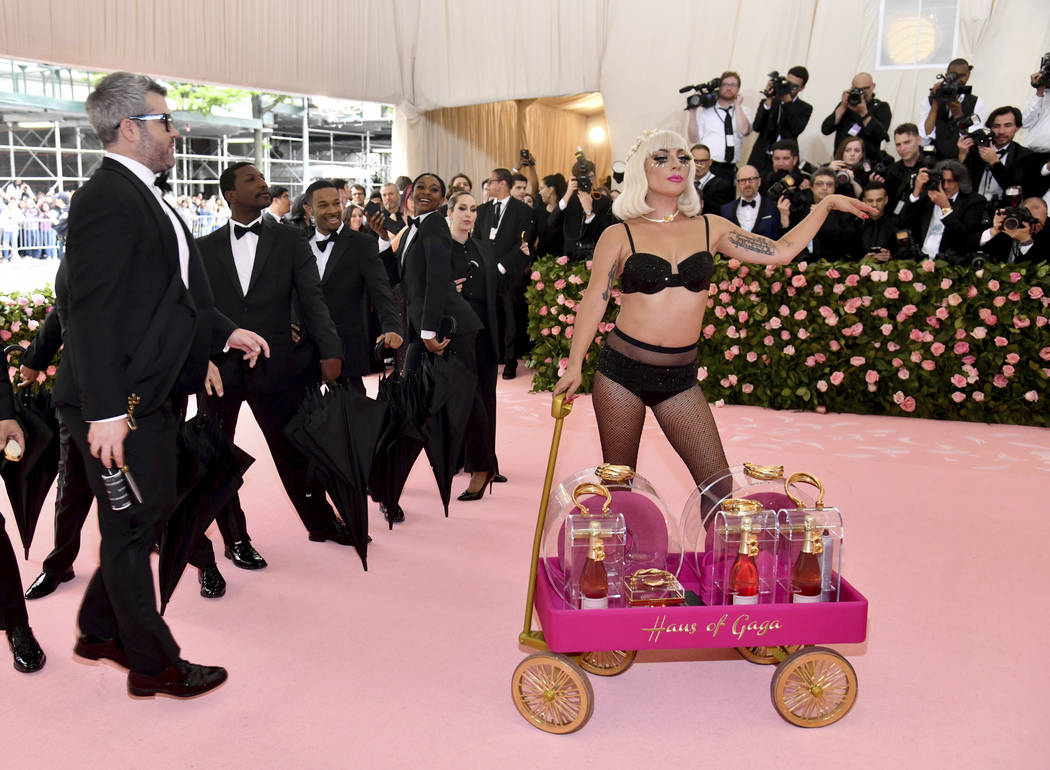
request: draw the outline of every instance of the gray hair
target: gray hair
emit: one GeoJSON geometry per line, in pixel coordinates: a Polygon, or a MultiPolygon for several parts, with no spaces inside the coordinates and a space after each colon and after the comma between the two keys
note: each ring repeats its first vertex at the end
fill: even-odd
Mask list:
{"type": "Polygon", "coordinates": [[[166,97],[167,89],[148,76],[123,71],[112,73],[103,78],[87,98],[85,104],[87,116],[96,134],[105,147],[117,140],[119,123],[130,116],[141,114],[148,110],[146,102],[147,93],[152,92],[166,97]]]}
{"type": "Polygon", "coordinates": [[[933,170],[942,172],[945,170],[951,171],[959,187],[961,193],[968,194],[972,191],[972,185],[969,173],[966,167],[960,161],[953,159],[943,159],[934,165],[933,170]]]}

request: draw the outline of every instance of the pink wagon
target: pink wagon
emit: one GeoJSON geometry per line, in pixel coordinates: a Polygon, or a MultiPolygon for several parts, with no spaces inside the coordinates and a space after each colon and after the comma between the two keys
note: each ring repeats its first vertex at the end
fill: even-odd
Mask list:
{"type": "MultiPolygon", "coordinates": [[[[849,583],[841,578],[838,601],[809,604],[714,605],[710,606],[640,606],[581,611],[570,606],[554,586],[541,556],[541,546],[564,419],[572,409],[560,396],[553,401],[552,415],[556,420],[536,529],[524,626],[518,643],[536,650],[515,667],[511,685],[513,703],[526,720],[542,731],[558,734],[572,733],[585,725],[593,713],[594,694],[587,675],[610,676],[621,674],[633,664],[638,650],[733,648],[752,663],[776,665],[770,689],[774,708],[789,723],[802,727],[821,727],[838,721],[849,711],[857,697],[857,677],[852,665],[836,651],[813,644],[862,642],[866,637],[867,599],[849,583]],[[533,609],[538,613],[542,630],[533,630],[533,609]]],[[[697,555],[684,553],[679,578],[683,589],[702,595],[697,555]]]]}

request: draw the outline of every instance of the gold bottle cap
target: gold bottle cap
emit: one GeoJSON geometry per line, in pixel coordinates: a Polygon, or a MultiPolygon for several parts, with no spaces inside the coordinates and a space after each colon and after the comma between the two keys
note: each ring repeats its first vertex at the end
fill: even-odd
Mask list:
{"type": "Polygon", "coordinates": [[[590,541],[589,558],[597,562],[604,560],[605,556],[604,541],[599,536],[593,536],[590,541]]]}
{"type": "Polygon", "coordinates": [[[744,471],[747,476],[759,480],[775,480],[783,478],[784,470],[783,465],[760,465],[749,462],[744,462],[744,471]]]}
{"type": "Polygon", "coordinates": [[[756,513],[762,510],[764,506],[759,502],[754,500],[741,498],[727,498],[721,502],[720,510],[724,513],[737,515],[749,513],[756,513]]]}
{"type": "Polygon", "coordinates": [[[595,475],[599,477],[603,482],[623,483],[628,481],[634,477],[635,473],[634,469],[626,465],[618,465],[606,463],[598,466],[595,470],[595,475]]]}

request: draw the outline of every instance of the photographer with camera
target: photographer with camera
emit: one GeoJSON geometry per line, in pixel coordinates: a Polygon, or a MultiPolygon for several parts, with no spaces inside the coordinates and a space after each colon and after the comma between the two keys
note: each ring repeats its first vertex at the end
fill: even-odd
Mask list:
{"type": "Polygon", "coordinates": [[[695,169],[694,185],[700,197],[704,210],[716,211],[735,197],[735,189],[733,183],[715,174],[711,170],[712,160],[710,150],[707,146],[701,143],[695,143],[690,148],[690,152],[693,158],[695,169]]]}
{"type": "Polygon", "coordinates": [[[799,94],[804,90],[809,78],[808,70],[802,66],[793,66],[784,77],[777,72],[770,73],[770,78],[763,93],[764,99],[759,105],[753,124],[753,129],[758,135],[752,149],[748,163],[758,169],[760,174],[766,172],[771,166],[772,145],[783,139],[797,140],[799,135],[805,130],[813,111],[812,105],[800,99],[799,94]]]}
{"type": "Polygon", "coordinates": [[[1023,114],[1023,123],[1028,126],[1026,138],[1027,146],[1036,152],[1045,153],[1050,153],[1050,106],[1046,104],[1045,93],[1047,88],[1050,84],[1050,53],[1045,53],[1041,59],[1040,64],[1040,70],[1031,76],[1031,86],[1036,89],[1033,95],[1026,105],[1023,114]]]}
{"type": "Polygon", "coordinates": [[[726,71],[718,78],[700,86],[698,95],[691,95],[687,101],[687,109],[689,113],[688,134],[691,143],[702,142],[708,146],[712,161],[711,170],[714,174],[732,183],[735,177],[736,165],[740,160],[744,137],[750,134],[752,129],[750,113],[743,104],[740,92],[741,81],[738,72],[726,71]],[[711,90],[717,81],[717,90],[711,90]]]}
{"type": "Polygon", "coordinates": [[[922,145],[919,129],[914,123],[902,123],[894,131],[894,141],[899,160],[891,164],[882,176],[890,199],[890,210],[898,215],[914,185],[913,175],[922,167],[932,167],[935,162],[933,147],[922,145]]]}
{"type": "Polygon", "coordinates": [[[921,168],[916,174],[913,189],[900,215],[902,228],[910,230],[923,253],[932,258],[944,253],[953,252],[958,260],[971,252],[973,240],[979,231],[985,203],[983,198],[972,191],[969,175],[964,166],[956,160],[939,160],[932,169],[921,168]]]}
{"type": "Polygon", "coordinates": [[[1021,113],[1016,107],[1005,106],[993,110],[985,122],[985,127],[971,130],[961,135],[957,141],[958,160],[966,166],[972,180],[977,181],[977,193],[989,201],[1001,198],[1005,190],[1014,186],[1020,186],[1026,157],[1032,155],[1029,149],[1012,140],[1021,126],[1021,113]]]}
{"type": "Polygon", "coordinates": [[[870,166],[865,159],[865,146],[863,140],[858,137],[848,137],[836,147],[832,161],[828,164],[836,173],[836,192],[852,197],[859,198],[865,185],[869,182],[870,166]]]}
{"type": "Polygon", "coordinates": [[[826,136],[835,133],[834,145],[838,147],[846,138],[859,137],[864,141],[866,156],[871,159],[880,158],[882,143],[888,139],[888,128],[891,124],[892,113],[889,104],[874,97],[875,85],[870,75],[863,72],[857,74],[852,80],[850,89],[842,92],[840,103],[821,125],[821,133],[826,136]]]}
{"type": "Polygon", "coordinates": [[[976,248],[988,254],[990,260],[998,263],[1041,262],[1050,260],[1050,230],[1046,229],[1047,215],[1047,204],[1043,199],[1032,197],[1024,200],[1021,206],[1001,208],[995,213],[992,226],[981,234],[976,248]]]}
{"type": "Polygon", "coordinates": [[[985,112],[984,102],[981,98],[972,94],[972,89],[967,83],[973,67],[964,59],[957,58],[950,63],[945,74],[938,76],[927,98],[929,104],[924,122],[921,127],[922,137],[932,143],[938,160],[955,159],[958,154],[957,141],[959,133],[958,126],[961,120],[975,115],[974,121],[979,123],[985,112]]]}
{"type": "Polygon", "coordinates": [[[594,191],[597,186],[595,164],[584,157],[582,151],[578,150],[565,193],[551,214],[550,226],[556,229],[560,227],[563,232],[563,253],[573,261],[584,261],[590,258],[596,243],[602,232],[614,222],[611,198],[594,191]]]}
{"type": "Polygon", "coordinates": [[[891,201],[887,187],[883,182],[871,181],[864,189],[861,197],[862,201],[876,211],[870,214],[868,219],[861,221],[857,230],[855,240],[848,248],[848,252],[853,255],[861,255],[885,261],[892,257],[897,248],[898,217],[889,210],[891,201]]]}
{"type": "MultiPolygon", "coordinates": [[[[805,249],[812,259],[841,260],[851,257],[854,253],[852,248],[855,243],[858,224],[853,216],[839,216],[842,212],[832,211],[828,216],[805,249]]],[[[778,201],[778,206],[783,221],[787,212],[789,222],[792,227],[808,215],[812,209],[829,196],[835,194],[835,183],[836,171],[825,165],[815,170],[810,180],[810,188],[793,193],[789,190],[782,194],[778,201]]]]}

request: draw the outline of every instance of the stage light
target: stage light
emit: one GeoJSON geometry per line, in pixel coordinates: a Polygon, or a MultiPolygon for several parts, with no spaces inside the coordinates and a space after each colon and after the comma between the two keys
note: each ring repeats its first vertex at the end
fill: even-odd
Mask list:
{"type": "Polygon", "coordinates": [[[605,129],[601,126],[593,126],[589,132],[589,138],[592,143],[597,144],[603,142],[606,138],[606,134],[605,129]]]}
{"type": "Polygon", "coordinates": [[[939,46],[939,33],[937,26],[929,16],[909,15],[898,15],[888,26],[885,36],[885,52],[894,65],[922,64],[930,59],[939,46]]]}

